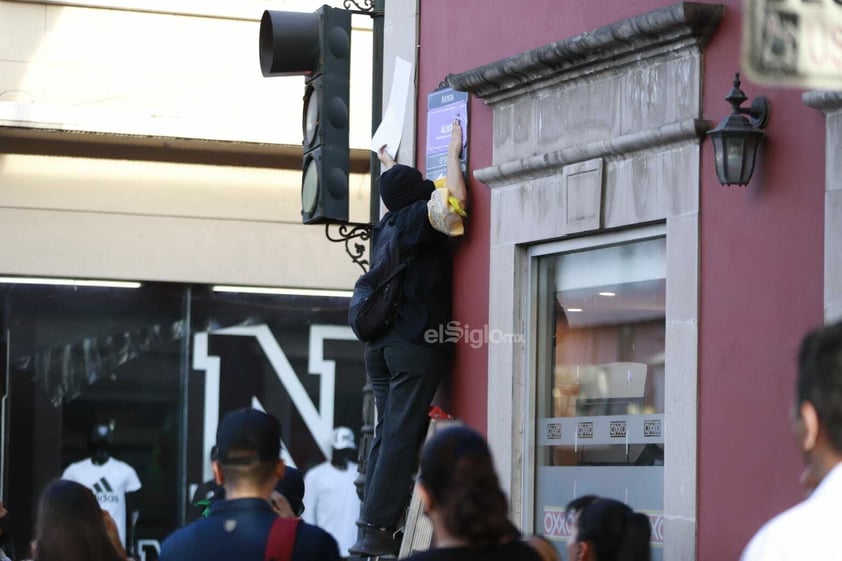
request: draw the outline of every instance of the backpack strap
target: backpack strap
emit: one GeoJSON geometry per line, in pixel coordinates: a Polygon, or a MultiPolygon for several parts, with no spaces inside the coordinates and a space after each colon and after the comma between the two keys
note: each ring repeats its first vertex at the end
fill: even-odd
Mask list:
{"type": "Polygon", "coordinates": [[[380,289],[386,285],[394,278],[411,264],[415,257],[416,256],[412,255],[398,265],[375,289],[376,290],[380,289]]]}
{"type": "MultiPolygon", "coordinates": [[[[376,291],[385,286],[412,263],[416,256],[416,252],[411,250],[400,263],[389,273],[387,277],[378,284],[374,289],[376,291]]],[[[393,215],[387,218],[384,215],[386,227],[390,228],[389,235],[396,236],[397,228],[396,223],[396,219],[393,215]]],[[[400,244],[399,240],[396,238],[393,240],[389,240],[396,244],[400,244]]]]}
{"type": "Polygon", "coordinates": [[[290,518],[278,517],[274,521],[271,527],[268,538],[264,557],[265,561],[290,561],[292,557],[292,552],[299,522],[299,518],[290,518]]]}

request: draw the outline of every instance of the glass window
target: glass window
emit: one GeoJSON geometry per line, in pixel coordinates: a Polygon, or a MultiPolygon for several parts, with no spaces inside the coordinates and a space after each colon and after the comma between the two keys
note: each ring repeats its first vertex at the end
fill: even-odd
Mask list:
{"type": "Polygon", "coordinates": [[[564,558],[567,554],[564,546],[570,532],[564,518],[564,507],[570,500],[588,494],[616,498],[649,515],[653,526],[653,559],[662,560],[661,514],[663,509],[665,297],[665,238],[660,237],[537,257],[534,265],[537,276],[536,407],[535,495],[534,512],[536,530],[553,539],[564,558]]]}
{"type": "Polygon", "coordinates": [[[125,506],[124,526],[127,543],[139,561],[155,561],[160,542],[195,513],[191,506],[194,488],[210,478],[209,453],[219,417],[229,410],[249,406],[260,407],[281,419],[285,459],[304,471],[325,460],[332,426],[351,426],[359,441],[365,378],[363,347],[347,326],[347,297],[275,295],[215,292],[209,287],[147,282],[135,289],[0,283],[0,361],[2,438],[0,442],[0,497],[11,513],[12,535],[18,559],[27,555],[32,535],[36,501],[45,485],[73,464],[96,456],[89,439],[94,425],[110,426],[109,455],[132,466],[142,486],[138,491],[118,494],[109,482],[98,481],[100,504],[120,502],[125,506]]]}

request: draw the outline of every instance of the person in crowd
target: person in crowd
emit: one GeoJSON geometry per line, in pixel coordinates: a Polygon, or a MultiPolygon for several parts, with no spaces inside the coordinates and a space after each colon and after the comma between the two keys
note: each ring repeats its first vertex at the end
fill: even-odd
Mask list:
{"type": "Polygon", "coordinates": [[[572,524],[573,528],[567,547],[569,561],[651,561],[651,526],[648,516],[642,513],[636,512],[623,502],[607,498],[587,496],[572,502],[567,509],[576,519],[572,524]]]}
{"type": "Polygon", "coordinates": [[[304,496],[306,496],[305,491],[305,481],[301,471],[290,466],[286,466],[284,475],[277,484],[270,497],[270,503],[278,515],[291,518],[301,518],[305,510],[304,496]]]}
{"type": "MultiPolygon", "coordinates": [[[[211,503],[214,501],[224,497],[224,488],[212,478],[198,485],[193,494],[190,504],[187,508],[186,519],[188,523],[203,517],[209,513],[211,503]]],[[[210,457],[211,464],[217,460],[217,450],[215,445],[211,448],[210,457]]]]}
{"type": "Polygon", "coordinates": [[[2,500],[0,500],[0,561],[13,561],[16,557],[15,552],[14,541],[11,534],[11,530],[10,517],[8,511],[5,507],[2,500]]]}
{"type": "Polygon", "coordinates": [[[417,488],[425,513],[430,519],[433,527],[434,543],[432,549],[412,555],[406,559],[413,561],[480,560],[485,561],[506,560],[541,561],[542,557],[535,548],[522,539],[508,518],[508,503],[495,471],[490,451],[484,438],[473,429],[463,426],[439,429],[427,442],[422,450],[417,488]]]}
{"type": "Polygon", "coordinates": [[[355,542],[357,535],[356,521],[360,513],[361,503],[356,491],[355,482],[358,472],[358,464],[352,461],[357,451],[353,430],[347,427],[338,427],[333,430],[331,443],[332,453],[331,459],[316,466],[307,471],[304,481],[308,491],[304,499],[305,508],[303,519],[328,531],[337,540],[342,556],[349,556],[348,548],[355,542]]]}
{"type": "Polygon", "coordinates": [[[116,527],[108,512],[101,509],[96,497],[89,488],[74,481],[60,479],[52,482],[44,489],[39,501],[33,551],[33,561],[126,561],[126,556],[116,531],[116,527]],[[108,526],[110,522],[113,535],[109,535],[108,526]]]}
{"type": "Polygon", "coordinates": [[[743,551],[741,561],[839,560],[841,556],[837,533],[842,526],[842,322],[809,331],[802,341],[798,357],[798,370],[792,419],[793,427],[805,466],[800,482],[812,492],[806,500],[776,516],[760,528],[743,551]]]}
{"type": "Polygon", "coordinates": [[[292,561],[337,561],[339,557],[335,540],[324,530],[298,520],[281,518],[272,507],[270,499],[278,481],[284,476],[285,465],[280,456],[281,426],[276,418],[259,410],[246,408],[227,413],[218,425],[216,438],[217,458],[212,464],[215,480],[225,488],[225,498],[211,503],[209,515],[175,531],[161,543],[160,561],[262,561],[269,558],[282,558],[281,550],[287,547],[292,561]],[[275,539],[278,534],[282,537],[276,544],[275,539]]]}
{"type": "MultiPolygon", "coordinates": [[[[304,509],[303,500],[305,487],[303,477],[299,469],[286,465],[284,475],[277,484],[270,497],[270,505],[280,516],[291,517],[300,517],[304,509]]],[[[188,511],[187,522],[191,522],[208,515],[210,511],[210,505],[215,501],[225,498],[225,488],[213,479],[199,486],[194,493],[192,501],[188,511]]],[[[216,447],[214,446],[211,452],[211,462],[216,461],[216,447]]]]}
{"type": "Polygon", "coordinates": [[[572,500],[566,505],[565,512],[565,520],[568,538],[567,539],[568,561],[574,561],[575,557],[574,554],[576,549],[575,545],[577,534],[577,527],[579,515],[584,508],[600,498],[595,495],[588,494],[583,496],[578,497],[572,500]]]}
{"type": "Polygon", "coordinates": [[[388,211],[373,229],[374,254],[379,243],[386,243],[379,235],[387,224],[396,225],[398,243],[411,260],[403,273],[402,290],[395,317],[383,335],[366,343],[365,356],[366,371],[374,393],[377,416],[375,431],[366,466],[364,494],[360,517],[360,539],[349,549],[352,554],[363,556],[395,555],[400,547],[399,532],[411,494],[413,473],[416,467],[418,450],[426,431],[429,407],[441,379],[449,367],[452,342],[440,336],[451,321],[451,293],[452,259],[448,240],[463,233],[467,191],[461,166],[462,124],[457,120],[453,123],[447,156],[447,171],[443,186],[438,189],[416,169],[396,163],[384,148],[377,153],[385,169],[379,180],[381,197],[388,211]]]}

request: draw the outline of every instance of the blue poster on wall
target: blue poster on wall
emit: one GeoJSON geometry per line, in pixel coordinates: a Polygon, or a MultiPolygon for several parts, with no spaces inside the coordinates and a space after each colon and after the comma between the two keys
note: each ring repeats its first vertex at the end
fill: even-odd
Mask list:
{"type": "Polygon", "coordinates": [[[426,176],[436,182],[437,186],[442,185],[446,174],[447,151],[450,140],[453,120],[458,118],[461,122],[463,134],[462,139],[461,165],[463,172],[467,169],[468,100],[468,93],[456,91],[451,88],[443,88],[430,93],[428,98],[426,148],[426,176]]]}

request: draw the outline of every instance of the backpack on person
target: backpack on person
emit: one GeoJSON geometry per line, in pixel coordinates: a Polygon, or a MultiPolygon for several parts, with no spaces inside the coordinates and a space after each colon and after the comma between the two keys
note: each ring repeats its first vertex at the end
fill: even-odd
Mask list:
{"type": "Polygon", "coordinates": [[[389,329],[396,316],[403,285],[403,273],[415,256],[403,257],[398,238],[398,228],[395,218],[386,218],[383,228],[378,233],[378,238],[373,251],[371,268],[356,281],[349,307],[348,318],[350,326],[359,340],[365,342],[375,340],[389,329]]]}

